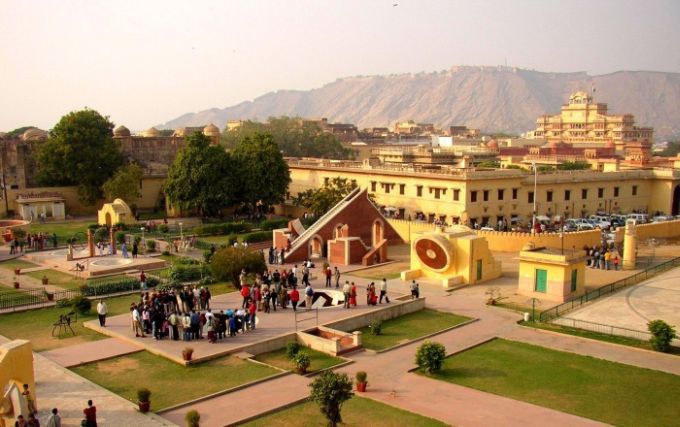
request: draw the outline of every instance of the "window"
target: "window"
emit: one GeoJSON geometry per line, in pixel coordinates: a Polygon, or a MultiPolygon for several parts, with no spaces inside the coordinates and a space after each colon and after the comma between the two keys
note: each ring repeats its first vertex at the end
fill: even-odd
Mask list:
{"type": "Polygon", "coordinates": [[[534,193],[533,191],[528,193],[528,203],[533,203],[534,201],[534,193]]]}
{"type": "Polygon", "coordinates": [[[382,184],[382,186],[386,194],[389,194],[391,189],[391,184],[382,184]]]}
{"type": "Polygon", "coordinates": [[[352,179],[351,182],[353,188],[356,188],[357,187],[357,183],[356,179],[352,179]]]}
{"type": "Polygon", "coordinates": [[[547,191],[546,196],[547,203],[548,202],[552,202],[553,200],[553,191],[547,191]]]}
{"type": "Polygon", "coordinates": [[[564,199],[565,201],[569,201],[570,200],[571,192],[570,190],[565,190],[564,195],[564,199]]]}
{"type": "Polygon", "coordinates": [[[324,177],[324,185],[326,185],[326,187],[329,183],[329,177],[324,177]]]}
{"type": "Polygon", "coordinates": [[[598,188],[598,198],[603,198],[604,196],[604,188],[598,188]]]}
{"type": "Polygon", "coordinates": [[[371,191],[374,192],[376,191],[376,183],[377,182],[373,181],[371,183],[371,191]]]}
{"type": "Polygon", "coordinates": [[[417,197],[422,197],[422,191],[423,187],[421,186],[417,186],[417,197]]]}
{"type": "Polygon", "coordinates": [[[489,191],[487,190],[483,190],[483,201],[488,201],[489,197],[489,191]]]}
{"type": "Polygon", "coordinates": [[[440,197],[441,189],[437,188],[435,188],[434,191],[434,195],[435,199],[440,199],[440,197]]]}
{"type": "Polygon", "coordinates": [[[455,201],[459,201],[460,197],[460,189],[454,189],[453,192],[453,200],[455,201]]]}
{"type": "Polygon", "coordinates": [[[547,292],[547,270],[539,269],[535,269],[535,291],[545,293],[547,292]]]}
{"type": "Polygon", "coordinates": [[[400,188],[399,193],[400,195],[404,195],[405,191],[405,184],[400,184],[400,188]]]}
{"type": "Polygon", "coordinates": [[[637,195],[638,186],[637,185],[633,185],[632,188],[632,195],[635,196],[637,195]]]}
{"type": "Polygon", "coordinates": [[[588,191],[587,189],[582,189],[581,196],[582,199],[587,199],[588,191]]]}
{"type": "Polygon", "coordinates": [[[619,187],[614,187],[614,197],[619,197],[619,187]]]}
{"type": "Polygon", "coordinates": [[[497,196],[499,201],[502,201],[504,198],[504,189],[499,189],[497,192],[497,196]]]}
{"type": "Polygon", "coordinates": [[[512,198],[513,200],[517,200],[518,196],[518,189],[512,189],[512,198]]]}
{"type": "Polygon", "coordinates": [[[471,191],[470,196],[471,194],[471,202],[476,202],[477,200],[477,191],[471,191]]]}
{"type": "Polygon", "coordinates": [[[577,270],[572,270],[571,277],[571,292],[575,292],[577,289],[577,270]]]}

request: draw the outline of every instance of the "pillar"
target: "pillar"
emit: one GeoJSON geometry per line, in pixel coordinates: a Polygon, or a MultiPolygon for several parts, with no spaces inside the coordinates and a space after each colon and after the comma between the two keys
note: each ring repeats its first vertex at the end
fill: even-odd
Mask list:
{"type": "Polygon", "coordinates": [[[625,228],[624,241],[623,268],[626,270],[635,269],[636,265],[637,247],[637,240],[636,225],[635,220],[627,220],[625,228]]]}
{"type": "Polygon", "coordinates": [[[87,234],[87,244],[89,255],[89,257],[95,257],[94,233],[92,229],[88,229],[87,234]]]}
{"type": "Polygon", "coordinates": [[[116,245],[114,232],[114,228],[113,226],[109,228],[109,236],[111,248],[111,254],[114,255],[116,254],[116,245]]]}

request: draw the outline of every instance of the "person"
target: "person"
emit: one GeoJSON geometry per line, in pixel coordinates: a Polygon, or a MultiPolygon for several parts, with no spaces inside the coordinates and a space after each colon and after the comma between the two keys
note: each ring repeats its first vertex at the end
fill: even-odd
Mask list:
{"type": "Polygon", "coordinates": [[[32,427],[40,427],[40,423],[38,419],[39,418],[36,418],[34,414],[30,414],[29,413],[28,418],[27,426],[32,427]]]}
{"type": "Polygon", "coordinates": [[[247,307],[249,296],[250,298],[250,288],[247,283],[242,282],[241,285],[241,289],[240,293],[243,299],[242,304],[243,308],[247,307]]]}
{"type": "Polygon", "coordinates": [[[351,287],[349,283],[349,281],[345,281],[345,283],[342,290],[344,295],[344,302],[343,307],[347,309],[351,308],[350,307],[351,287]]]}
{"type": "Polygon", "coordinates": [[[242,269],[239,276],[239,283],[241,287],[245,286],[246,277],[246,273],[245,269],[242,269]]]}
{"type": "Polygon", "coordinates": [[[339,288],[339,283],[341,275],[341,274],[337,266],[334,267],[334,271],[335,285],[336,289],[339,288]]]}
{"type": "Polygon", "coordinates": [[[25,427],[28,425],[27,422],[23,416],[24,415],[19,414],[15,423],[15,427],[25,427]]]}
{"type": "Polygon", "coordinates": [[[312,308],[313,299],[314,293],[314,291],[310,283],[308,282],[306,287],[305,290],[305,299],[306,309],[309,310],[312,308]]]}
{"type": "Polygon", "coordinates": [[[23,390],[22,394],[24,397],[26,401],[29,413],[36,413],[37,409],[33,397],[30,392],[28,384],[23,384],[23,390]]]}
{"type": "Polygon", "coordinates": [[[144,338],[145,336],[144,329],[141,322],[141,317],[139,309],[136,305],[133,305],[132,310],[132,318],[133,328],[136,337],[140,337],[144,338]]]}
{"type": "Polygon", "coordinates": [[[618,255],[619,254],[614,254],[613,259],[613,263],[615,271],[618,271],[619,267],[619,263],[620,261],[618,255]]]}
{"type": "Polygon", "coordinates": [[[100,299],[97,305],[96,309],[98,314],[99,322],[101,327],[105,327],[107,312],[107,306],[104,300],[100,299]]]}
{"type": "Polygon", "coordinates": [[[326,277],[325,286],[325,287],[330,288],[331,286],[331,278],[333,274],[333,273],[330,266],[327,266],[325,272],[324,272],[326,277]]]}
{"type": "Polygon", "coordinates": [[[88,405],[83,411],[85,418],[85,427],[97,427],[96,414],[96,406],[94,406],[92,400],[88,400],[87,405],[88,405]]]}
{"type": "Polygon", "coordinates": [[[412,280],[412,284],[410,286],[411,293],[412,299],[418,299],[419,297],[419,287],[418,283],[414,280],[412,280]]]}
{"type": "Polygon", "coordinates": [[[123,258],[128,258],[129,256],[126,244],[124,241],[121,245],[121,250],[123,258]]]}
{"type": "Polygon", "coordinates": [[[138,244],[135,240],[133,243],[132,250],[132,258],[135,259],[138,257],[138,244]]]}
{"type": "Polygon", "coordinates": [[[376,292],[376,290],[374,282],[371,282],[368,288],[368,298],[367,305],[377,305],[378,298],[376,292]]]}
{"type": "Polygon", "coordinates": [[[611,260],[611,252],[608,250],[607,249],[604,255],[605,267],[606,270],[610,270],[611,260]]]}
{"type": "Polygon", "coordinates": [[[140,276],[140,286],[142,290],[146,290],[147,289],[146,278],[147,278],[143,270],[142,269],[140,276]]]}
{"type": "Polygon", "coordinates": [[[350,299],[350,305],[356,307],[357,305],[357,292],[356,285],[353,281],[351,284],[350,299]]]}
{"type": "Polygon", "coordinates": [[[388,298],[387,291],[387,283],[386,278],[383,278],[381,282],[380,289],[380,294],[379,303],[382,303],[383,297],[385,297],[386,303],[390,303],[389,296],[388,298]]]}
{"type": "Polygon", "coordinates": [[[47,420],[46,427],[61,427],[61,419],[59,415],[58,414],[58,410],[57,408],[53,408],[50,415],[47,420]]]}
{"type": "Polygon", "coordinates": [[[256,319],[257,305],[255,301],[251,299],[249,304],[248,307],[248,315],[249,313],[247,324],[248,322],[249,329],[254,330],[256,325],[256,319]]]}
{"type": "Polygon", "coordinates": [[[297,288],[293,287],[289,294],[290,299],[293,310],[296,311],[297,305],[300,297],[297,288]]]}

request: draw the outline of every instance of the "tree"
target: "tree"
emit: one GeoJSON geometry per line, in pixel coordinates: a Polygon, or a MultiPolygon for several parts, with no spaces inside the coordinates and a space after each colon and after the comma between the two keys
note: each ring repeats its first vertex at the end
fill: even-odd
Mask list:
{"type": "Polygon", "coordinates": [[[499,161],[491,160],[483,160],[477,164],[477,167],[484,168],[498,168],[500,167],[500,163],[499,161]]]}
{"type": "Polygon", "coordinates": [[[331,371],[325,371],[309,385],[311,389],[310,399],[319,405],[321,411],[328,420],[328,425],[332,427],[336,427],[338,423],[342,422],[341,415],[341,409],[344,402],[348,400],[353,396],[352,387],[352,383],[347,374],[343,373],[342,374],[331,371]]]}
{"type": "Polygon", "coordinates": [[[416,364],[423,370],[429,374],[437,372],[441,369],[446,356],[446,352],[445,348],[442,344],[434,342],[427,341],[418,347],[416,354],[416,364]]]}
{"type": "Polygon", "coordinates": [[[104,183],[103,189],[106,199],[111,201],[118,198],[129,201],[133,201],[142,196],[139,190],[141,181],[143,176],[143,170],[138,164],[131,164],[118,169],[114,176],[104,183]]]}
{"type": "Polygon", "coordinates": [[[223,147],[211,146],[209,138],[198,131],[186,138],[186,145],[178,153],[173,163],[170,167],[165,185],[165,192],[170,201],[185,209],[195,209],[205,216],[212,216],[220,212],[222,208],[232,205],[235,201],[235,195],[238,190],[234,178],[234,169],[230,155],[226,153],[223,147]]]}
{"type": "Polygon", "coordinates": [[[235,286],[240,287],[239,276],[243,268],[247,272],[260,272],[266,270],[267,268],[262,255],[259,251],[253,251],[241,246],[236,247],[228,247],[217,250],[211,259],[210,266],[212,273],[216,280],[221,281],[231,280],[235,286]]]}
{"type": "Polygon", "coordinates": [[[650,342],[651,345],[654,350],[662,352],[669,352],[671,342],[676,336],[675,329],[662,320],[655,320],[649,322],[647,326],[649,331],[652,335],[650,342]]]}
{"type": "Polygon", "coordinates": [[[577,161],[573,162],[565,162],[557,165],[557,169],[560,170],[587,170],[591,169],[591,167],[589,163],[584,161],[577,161]]]}
{"type": "Polygon", "coordinates": [[[290,180],[290,172],[287,164],[270,134],[257,133],[252,137],[246,137],[233,151],[235,168],[238,172],[239,187],[239,199],[252,208],[260,204],[266,208],[274,204],[283,202],[290,180]]]}
{"type": "Polygon", "coordinates": [[[311,211],[315,217],[319,217],[330,209],[356,188],[356,183],[352,182],[346,178],[336,177],[327,182],[320,188],[307,190],[298,194],[292,201],[296,204],[302,206],[311,211]]]}
{"type": "Polygon", "coordinates": [[[77,185],[80,200],[86,204],[93,204],[102,197],[102,185],[121,166],[123,159],[118,144],[112,137],[113,124],[107,118],[100,115],[97,111],[86,109],[80,111],[72,112],[61,118],[54,128],[45,144],[40,147],[37,155],[38,167],[38,180],[40,184],[48,186],[77,185]]]}

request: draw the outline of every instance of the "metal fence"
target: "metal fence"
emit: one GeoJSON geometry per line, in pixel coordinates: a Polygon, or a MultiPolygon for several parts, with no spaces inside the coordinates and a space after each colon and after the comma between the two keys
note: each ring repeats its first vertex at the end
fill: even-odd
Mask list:
{"type": "Polygon", "coordinates": [[[80,291],[72,290],[67,290],[49,293],[42,289],[34,289],[20,289],[4,291],[0,291],[0,310],[10,310],[12,311],[23,310],[29,307],[40,307],[66,299],[70,299],[80,294],[80,291]]]}
{"type": "Polygon", "coordinates": [[[633,338],[645,341],[647,341],[651,338],[651,334],[646,331],[641,331],[610,325],[565,317],[561,317],[551,321],[550,323],[567,327],[575,328],[614,336],[620,336],[633,338]]]}
{"type": "Polygon", "coordinates": [[[680,257],[678,257],[654,266],[649,267],[633,275],[593,290],[579,297],[556,306],[540,313],[539,318],[540,322],[547,322],[585,304],[602,297],[639,283],[662,272],[669,270],[680,265],[680,257]]]}

